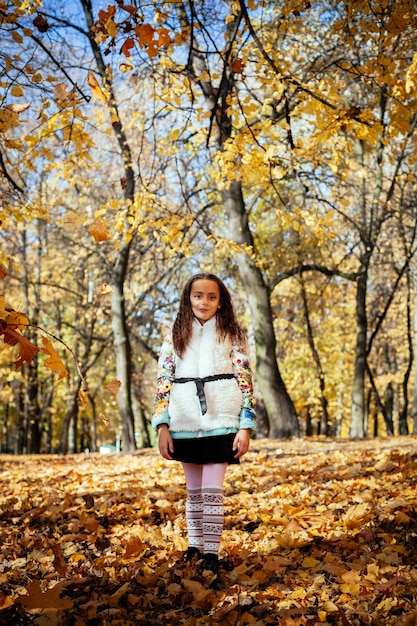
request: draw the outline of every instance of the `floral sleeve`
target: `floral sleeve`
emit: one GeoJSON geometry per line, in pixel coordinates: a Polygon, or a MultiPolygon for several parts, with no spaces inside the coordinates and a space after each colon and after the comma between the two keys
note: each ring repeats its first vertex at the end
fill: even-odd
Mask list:
{"type": "Polygon", "coordinates": [[[239,428],[243,429],[247,428],[251,430],[254,435],[256,432],[256,427],[254,405],[253,385],[252,372],[250,366],[249,357],[243,348],[234,346],[231,353],[233,366],[237,381],[243,396],[240,417],[239,428]]]}
{"type": "Polygon", "coordinates": [[[170,393],[175,375],[175,355],[172,343],[172,339],[170,335],[165,338],[162,345],[158,363],[157,386],[153,409],[152,421],[152,425],[155,429],[161,424],[169,424],[170,420],[168,410],[170,393]]]}

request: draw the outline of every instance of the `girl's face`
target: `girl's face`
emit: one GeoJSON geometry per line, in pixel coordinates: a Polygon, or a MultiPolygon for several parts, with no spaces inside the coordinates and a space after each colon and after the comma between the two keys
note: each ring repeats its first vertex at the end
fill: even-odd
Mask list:
{"type": "Polygon", "coordinates": [[[190,294],[190,300],[193,313],[196,318],[203,324],[214,316],[220,307],[220,291],[219,286],[215,281],[203,279],[198,279],[192,284],[190,294]]]}

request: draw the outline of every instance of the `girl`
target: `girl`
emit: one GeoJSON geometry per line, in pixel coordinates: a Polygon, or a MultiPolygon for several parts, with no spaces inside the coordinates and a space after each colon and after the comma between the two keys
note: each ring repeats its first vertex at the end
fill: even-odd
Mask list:
{"type": "Polygon", "coordinates": [[[204,556],[206,569],[210,569],[216,578],[218,574],[218,555],[224,519],[223,486],[227,465],[239,463],[242,456],[248,451],[251,434],[256,432],[251,369],[246,351],[247,345],[245,336],[237,321],[230,294],[222,281],[213,274],[201,273],[191,277],[184,286],[177,315],[171,333],[164,339],[158,364],[158,379],[152,424],[158,431],[158,442],[160,453],[165,459],[181,461],[185,477],[187,493],[186,506],[186,520],[189,546],[185,554],[187,560],[204,556]]]}

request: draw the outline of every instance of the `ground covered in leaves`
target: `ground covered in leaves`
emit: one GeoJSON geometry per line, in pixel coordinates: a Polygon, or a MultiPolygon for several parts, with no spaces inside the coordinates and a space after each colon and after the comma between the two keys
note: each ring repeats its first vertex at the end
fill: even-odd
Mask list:
{"type": "Polygon", "coordinates": [[[327,440],[255,441],[241,465],[229,467],[226,479],[226,521],[221,551],[220,589],[210,589],[211,577],[199,562],[186,565],[181,557],[186,547],[184,508],[185,487],[179,464],[162,460],[156,450],[144,450],[131,455],[32,456],[28,457],[0,456],[1,478],[0,503],[0,624],[49,626],[122,625],[165,626],[215,624],[239,626],[276,624],[284,626],[342,625],[417,626],[417,437],[407,437],[356,442],[327,440]]]}

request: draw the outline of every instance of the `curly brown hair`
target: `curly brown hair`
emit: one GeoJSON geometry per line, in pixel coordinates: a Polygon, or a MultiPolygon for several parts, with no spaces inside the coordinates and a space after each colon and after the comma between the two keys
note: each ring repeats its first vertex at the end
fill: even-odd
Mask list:
{"type": "Polygon", "coordinates": [[[210,273],[200,273],[192,276],[186,283],[181,294],[179,310],[173,325],[172,333],[173,345],[177,354],[182,357],[191,339],[194,315],[192,311],[190,296],[193,283],[199,280],[209,280],[214,282],[219,286],[220,294],[220,307],[216,314],[216,326],[218,337],[222,340],[229,337],[232,342],[238,345],[245,345],[246,341],[246,337],[237,320],[231,296],[228,290],[221,279],[215,275],[210,273]]]}

